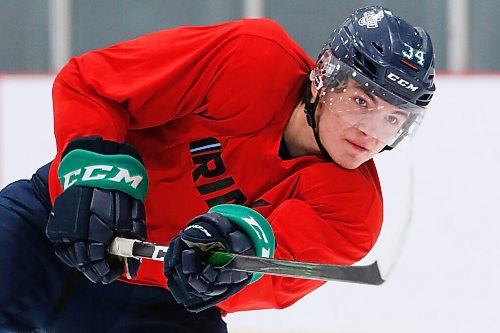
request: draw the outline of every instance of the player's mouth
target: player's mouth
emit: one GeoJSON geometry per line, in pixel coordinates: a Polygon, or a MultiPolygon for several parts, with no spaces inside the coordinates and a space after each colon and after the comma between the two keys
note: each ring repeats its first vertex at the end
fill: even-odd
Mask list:
{"type": "Polygon", "coordinates": [[[347,139],[345,141],[355,150],[361,152],[368,152],[369,150],[368,148],[362,145],[347,139]]]}

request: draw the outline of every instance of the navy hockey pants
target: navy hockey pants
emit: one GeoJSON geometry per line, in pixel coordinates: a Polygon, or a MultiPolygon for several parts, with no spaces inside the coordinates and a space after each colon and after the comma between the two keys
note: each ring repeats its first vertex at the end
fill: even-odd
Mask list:
{"type": "Polygon", "coordinates": [[[116,281],[108,285],[94,284],[77,271],[66,266],[55,255],[45,233],[46,222],[51,209],[47,184],[49,164],[38,170],[31,180],[21,180],[9,185],[0,192],[0,332],[120,332],[173,332],[177,333],[220,332],[228,332],[218,309],[212,308],[197,314],[190,313],[182,306],[177,304],[169,292],[162,288],[133,285],[116,281]]]}

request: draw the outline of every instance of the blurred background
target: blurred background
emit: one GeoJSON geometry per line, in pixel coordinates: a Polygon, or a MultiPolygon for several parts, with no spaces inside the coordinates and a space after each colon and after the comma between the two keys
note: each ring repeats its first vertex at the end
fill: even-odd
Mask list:
{"type": "Polygon", "coordinates": [[[56,70],[73,55],[128,39],[153,31],[183,25],[204,25],[247,17],[268,17],[280,22],[295,40],[314,58],[334,27],[338,25],[355,9],[366,5],[379,4],[388,8],[411,23],[425,28],[432,36],[436,52],[436,63],[439,70],[455,71],[460,70],[488,71],[500,69],[500,60],[496,52],[500,22],[497,17],[500,12],[498,0],[424,0],[412,1],[390,0],[371,1],[353,0],[186,0],[179,1],[163,0],[0,0],[0,43],[1,47],[0,72],[23,72],[27,71],[46,72],[56,70]]]}
{"type": "Polygon", "coordinates": [[[313,59],[331,32],[354,10],[362,6],[380,4],[411,23],[425,28],[433,38],[438,74],[436,80],[437,90],[423,125],[412,143],[376,157],[384,192],[386,225],[412,222],[402,250],[392,243],[392,258],[400,258],[387,282],[379,287],[330,282],[288,309],[256,311],[227,315],[229,332],[345,333],[500,332],[500,267],[500,222],[497,209],[500,198],[500,147],[500,108],[494,99],[500,90],[500,19],[500,0],[388,0],[382,1],[337,0],[62,0],[0,0],[0,187],[19,178],[29,177],[37,167],[50,160],[55,152],[52,130],[51,86],[55,73],[73,56],[157,30],[184,25],[205,25],[246,17],[269,17],[280,23],[313,59]]]}

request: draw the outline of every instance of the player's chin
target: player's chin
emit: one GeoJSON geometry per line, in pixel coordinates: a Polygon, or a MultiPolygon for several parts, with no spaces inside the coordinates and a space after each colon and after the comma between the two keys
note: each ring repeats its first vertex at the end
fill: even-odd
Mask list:
{"type": "Polygon", "coordinates": [[[354,160],[348,160],[344,159],[336,160],[334,158],[334,161],[342,167],[346,169],[350,169],[350,170],[358,168],[364,161],[354,160]]]}
{"type": "Polygon", "coordinates": [[[355,169],[365,162],[372,158],[373,154],[368,151],[363,152],[343,151],[333,151],[329,152],[331,157],[337,164],[346,169],[355,169]]]}

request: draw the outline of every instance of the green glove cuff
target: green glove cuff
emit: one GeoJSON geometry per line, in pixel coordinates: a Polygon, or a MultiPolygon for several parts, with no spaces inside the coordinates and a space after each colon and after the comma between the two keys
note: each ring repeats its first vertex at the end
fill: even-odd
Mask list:
{"type": "Polygon", "coordinates": [[[105,155],[81,149],[75,149],[66,154],[59,165],[58,174],[60,182],[64,190],[74,185],[92,187],[96,187],[109,190],[118,190],[124,192],[141,201],[144,201],[148,188],[148,180],[147,173],[143,165],[136,159],[131,156],[122,154],[110,155],[105,155]]]}
{"type": "MultiPolygon", "coordinates": [[[[240,227],[250,239],[254,245],[258,257],[271,258],[274,256],[275,246],[275,238],[272,228],[269,223],[264,217],[254,210],[245,206],[230,204],[223,204],[212,207],[209,211],[219,213],[240,227]]],[[[263,274],[259,273],[254,273],[250,284],[261,278],[263,274]]]]}

